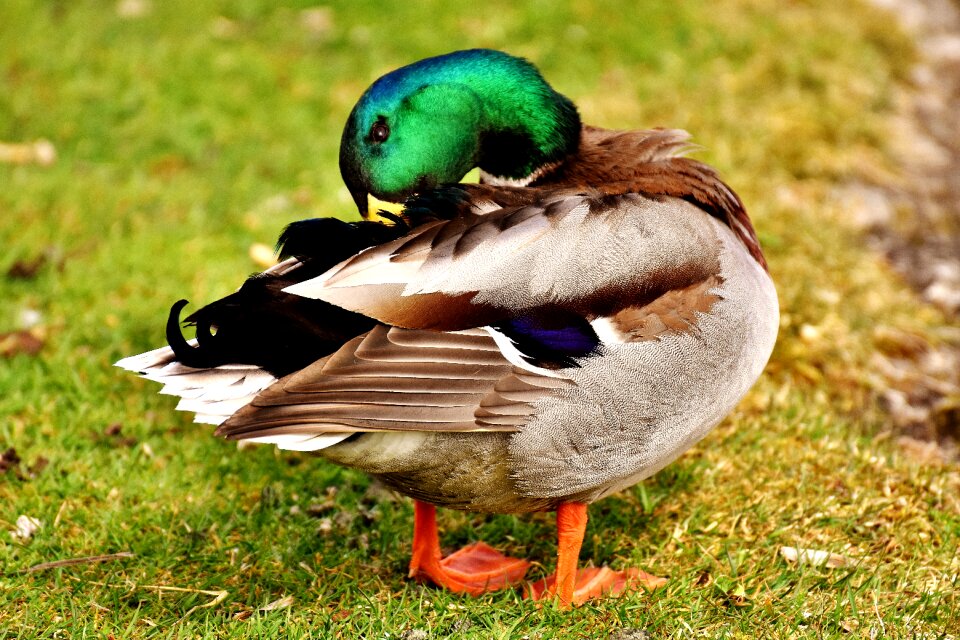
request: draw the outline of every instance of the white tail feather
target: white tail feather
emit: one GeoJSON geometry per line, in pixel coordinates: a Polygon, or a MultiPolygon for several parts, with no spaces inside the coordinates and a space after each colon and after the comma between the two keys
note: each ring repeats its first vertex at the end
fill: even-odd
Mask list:
{"type": "Polygon", "coordinates": [[[267,436],[247,439],[246,441],[264,444],[275,444],[279,449],[298,451],[316,451],[336,444],[349,437],[352,433],[330,433],[332,434],[312,435],[291,434],[272,436],[267,436]]]}
{"type": "Polygon", "coordinates": [[[207,394],[207,399],[200,398],[198,399],[182,398],[176,407],[177,410],[204,414],[232,415],[251,402],[255,396],[252,394],[238,398],[226,399],[218,399],[207,394]]]}
{"type": "Polygon", "coordinates": [[[181,397],[177,409],[197,413],[203,422],[219,424],[242,407],[250,403],[258,393],[277,381],[274,376],[254,365],[245,364],[241,365],[233,364],[207,369],[188,367],[176,361],[172,349],[164,347],[152,351],[122,359],[115,365],[135,372],[147,379],[164,384],[159,393],[181,397]]]}
{"type": "Polygon", "coordinates": [[[193,422],[199,424],[208,424],[218,426],[227,420],[230,416],[226,415],[198,414],[195,414],[193,422]]]}
{"type": "MultiPolygon", "coordinates": [[[[177,362],[171,348],[164,347],[122,359],[114,365],[133,372],[147,379],[164,384],[159,393],[181,397],[176,409],[195,413],[194,422],[219,426],[239,410],[251,402],[262,391],[276,382],[276,378],[268,372],[256,366],[247,364],[230,364],[208,369],[192,368],[177,362]]],[[[275,444],[282,449],[305,451],[319,450],[337,443],[348,437],[349,433],[338,434],[283,436],[251,438],[251,442],[275,444]]]]}

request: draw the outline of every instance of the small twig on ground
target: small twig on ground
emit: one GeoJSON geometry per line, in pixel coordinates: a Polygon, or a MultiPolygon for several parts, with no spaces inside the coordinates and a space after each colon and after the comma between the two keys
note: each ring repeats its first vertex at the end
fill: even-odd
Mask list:
{"type": "Polygon", "coordinates": [[[41,563],[19,571],[16,573],[33,573],[61,567],[89,564],[111,561],[135,557],[135,553],[126,551],[111,554],[88,556],[41,563]]]}
{"type": "Polygon", "coordinates": [[[143,588],[155,588],[159,590],[199,593],[216,597],[208,603],[195,606],[188,610],[177,622],[181,622],[189,616],[195,611],[202,608],[211,608],[222,602],[229,594],[227,590],[215,591],[203,590],[173,587],[151,586],[146,586],[143,588]]]}
{"type": "Polygon", "coordinates": [[[272,602],[256,610],[260,613],[263,613],[289,607],[293,604],[295,600],[293,596],[288,595],[272,602]]]}
{"type": "MultiPolygon", "coordinates": [[[[181,622],[195,611],[202,608],[211,608],[222,602],[227,598],[229,592],[225,590],[216,591],[163,585],[142,585],[130,584],[124,585],[92,581],[87,583],[103,587],[113,587],[111,588],[123,587],[128,588],[131,592],[137,589],[150,589],[158,591],[159,593],[166,592],[193,593],[207,595],[215,598],[207,603],[195,606],[188,610],[177,622],[181,622]]],[[[156,626],[150,621],[151,626],[156,626]]]]}
{"type": "Polygon", "coordinates": [[[61,504],[55,517],[53,524],[53,528],[57,528],[59,525],[68,505],[68,501],[64,500],[61,504]]]}

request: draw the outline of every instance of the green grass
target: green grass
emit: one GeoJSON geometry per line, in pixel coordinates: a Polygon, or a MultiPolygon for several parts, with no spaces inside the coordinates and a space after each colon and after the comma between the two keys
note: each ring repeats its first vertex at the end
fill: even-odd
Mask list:
{"type": "MultiPolygon", "coordinates": [[[[620,629],[644,629],[653,637],[938,637],[959,633],[960,474],[956,467],[919,463],[899,452],[873,399],[877,384],[869,369],[878,333],[892,330],[936,343],[944,319],[919,303],[850,229],[831,193],[852,178],[897,179],[884,148],[894,85],[906,78],[913,51],[888,18],[865,6],[821,0],[643,3],[625,16],[620,2],[489,2],[451,10],[448,3],[339,2],[310,30],[299,11],[312,3],[155,1],[142,17],[120,18],[114,2],[4,0],[0,21],[0,142],[53,141],[59,158],[52,166],[0,164],[0,275],[18,261],[53,256],[33,280],[0,277],[0,333],[15,329],[24,310],[40,311],[46,344],[40,354],[0,359],[0,450],[15,446],[24,463],[0,477],[0,521],[8,530],[21,513],[41,519],[43,526],[26,545],[0,538],[0,637],[284,637],[445,638],[605,638],[620,629]],[[110,367],[117,358],[160,345],[166,309],[181,296],[200,304],[228,293],[255,267],[246,254],[252,242],[271,242],[289,221],[317,215],[355,215],[337,171],[336,152],[343,120],[364,87],[382,72],[427,55],[470,46],[493,46],[532,58],[557,88],[577,101],[587,122],[611,127],[674,126],[688,129],[748,204],[767,250],[783,309],[782,335],[766,375],[733,415],[696,448],[654,478],[593,507],[582,561],[642,567],[671,579],[662,591],[600,601],[567,613],[534,606],[510,591],[469,600],[404,580],[413,513],[409,502],[384,499],[363,476],[305,456],[258,448],[241,451],[192,423],[156,387],[110,367]],[[780,546],[813,547],[852,556],[854,565],[834,570],[788,564],[777,554],[780,546]],[[36,563],[126,551],[136,557],[26,573],[36,563]],[[319,519],[306,513],[335,486],[334,508],[319,519]],[[263,613],[257,609],[289,595],[292,605],[263,613]],[[26,469],[42,457],[50,463],[31,478],[26,469]]],[[[481,537],[507,551],[538,559],[532,579],[552,570],[555,547],[550,517],[483,517],[444,511],[441,516],[442,542],[450,548],[481,537]]]]}

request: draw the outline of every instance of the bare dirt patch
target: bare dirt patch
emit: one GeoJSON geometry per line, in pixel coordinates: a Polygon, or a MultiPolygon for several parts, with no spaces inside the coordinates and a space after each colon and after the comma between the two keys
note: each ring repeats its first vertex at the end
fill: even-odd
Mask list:
{"type": "Polygon", "coordinates": [[[956,0],[873,0],[874,4],[888,9],[917,41],[918,56],[909,85],[903,86],[896,97],[896,113],[891,122],[891,150],[897,162],[899,175],[892,183],[874,184],[859,182],[846,185],[839,194],[854,222],[862,227],[871,245],[879,251],[924,300],[941,309],[947,320],[935,344],[904,334],[877,335],[878,350],[873,359],[874,371],[882,382],[881,396],[905,451],[921,458],[957,458],[960,439],[960,304],[960,3],[956,0]]]}

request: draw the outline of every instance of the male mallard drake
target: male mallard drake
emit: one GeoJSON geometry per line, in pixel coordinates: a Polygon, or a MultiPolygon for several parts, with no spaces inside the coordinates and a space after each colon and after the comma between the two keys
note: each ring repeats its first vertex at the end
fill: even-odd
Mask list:
{"type": "Polygon", "coordinates": [[[556,509],[560,544],[556,578],[533,588],[533,595],[556,594],[564,605],[655,578],[638,571],[576,570],[588,504],[652,475],[698,441],[730,411],[760,375],[774,345],[778,324],[778,301],[753,229],[740,200],[710,167],[686,157],[688,134],[677,130],[613,131],[582,125],[574,104],[551,88],[529,62],[492,50],[469,50],[424,60],[383,76],[366,91],[345,124],[340,155],[341,173],[362,214],[367,215],[368,194],[406,204],[391,224],[317,219],[293,224],[280,239],[283,263],[247,281],[239,291],[192,314],[199,340],[186,342],[177,321],[185,300],[174,305],[166,328],[170,346],[117,363],[167,385],[163,391],[184,397],[178,408],[198,412],[197,421],[219,424],[218,435],[314,452],[342,465],[360,469],[416,500],[412,572],[456,591],[478,593],[521,580],[528,564],[478,543],[441,560],[433,505],[483,512],[518,513],[556,509]],[[455,184],[474,166],[482,170],[480,185],[455,184]]]}

